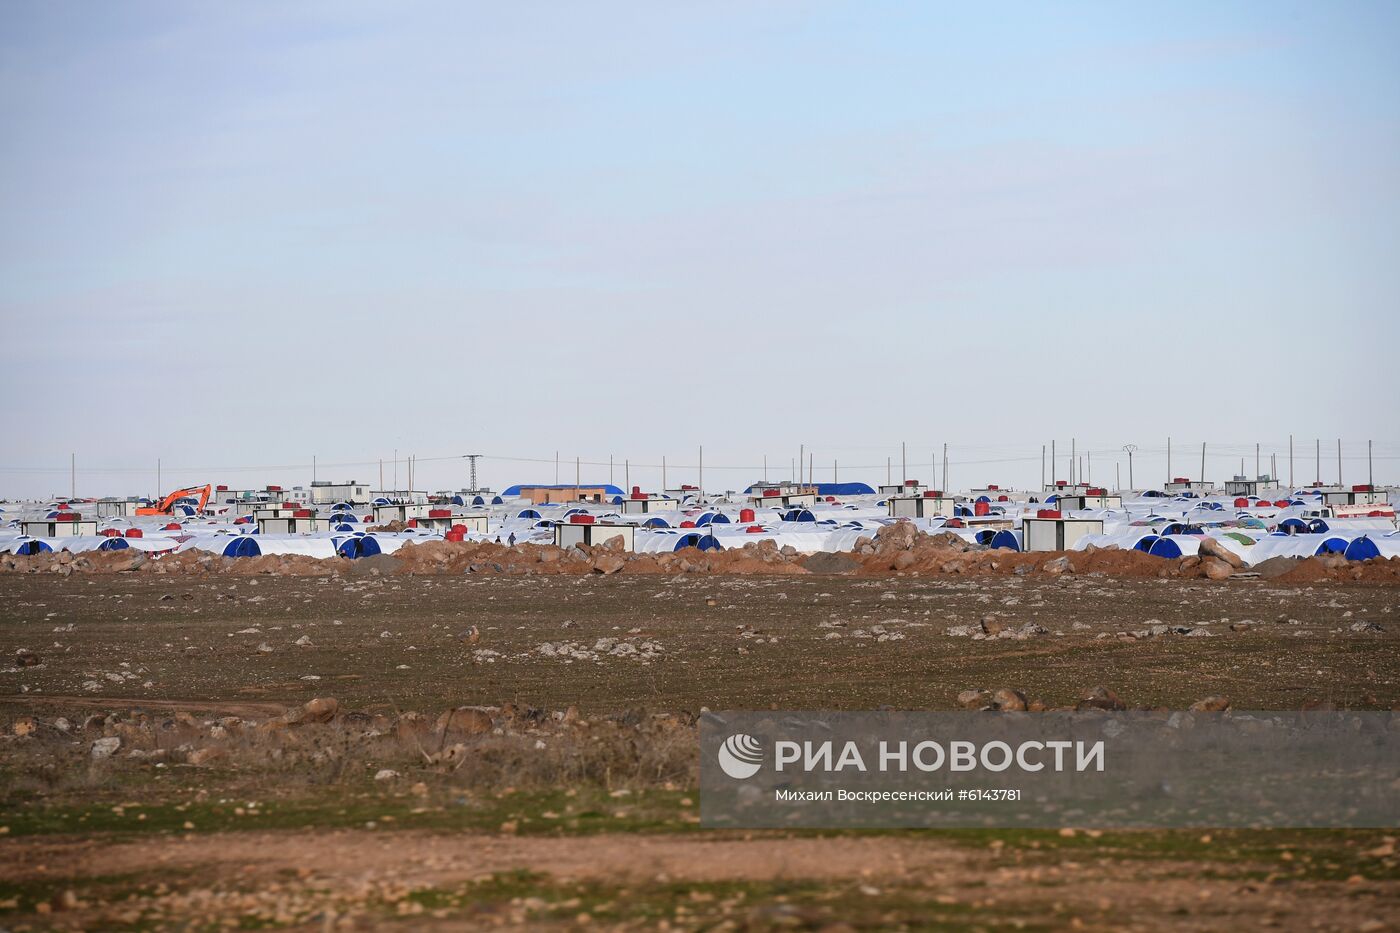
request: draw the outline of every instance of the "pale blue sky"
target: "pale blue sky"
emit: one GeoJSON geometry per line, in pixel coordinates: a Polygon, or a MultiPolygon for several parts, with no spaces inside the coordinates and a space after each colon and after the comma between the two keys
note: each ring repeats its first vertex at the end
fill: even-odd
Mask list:
{"type": "MultiPolygon", "coordinates": [[[[476,450],[508,456],[690,461],[699,443],[713,465],[787,461],[806,442],[823,462],[880,463],[900,445],[955,444],[954,460],[1030,458],[969,468],[962,481],[1038,482],[1040,443],[1077,435],[1103,451],[1134,443],[1283,444],[1289,434],[1385,442],[1384,478],[1400,481],[1400,396],[1394,370],[1400,313],[1400,6],[1388,3],[928,4],[2,3],[0,25],[0,350],[11,396],[0,412],[0,496],[65,491],[67,458],[113,471],[84,476],[79,492],[152,491],[151,462],[199,468],[377,460],[397,447],[428,457],[476,450]]],[[[175,481],[304,482],[298,470],[199,471],[175,481]]],[[[494,462],[484,472],[493,484],[552,477],[553,469],[494,462]]],[[[421,486],[460,485],[457,465],[427,461],[421,486]]],[[[752,477],[714,470],[706,485],[752,477]]]]}

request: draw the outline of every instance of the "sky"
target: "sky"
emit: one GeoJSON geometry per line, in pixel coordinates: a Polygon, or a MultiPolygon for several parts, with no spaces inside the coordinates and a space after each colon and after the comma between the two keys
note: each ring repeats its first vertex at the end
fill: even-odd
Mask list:
{"type": "Polygon", "coordinates": [[[1324,480],[1336,478],[1336,439],[1344,440],[1343,480],[1363,483],[1372,439],[1376,481],[1400,482],[1400,53],[1400,5],[1375,2],[1041,3],[95,3],[0,0],[0,359],[9,395],[0,408],[0,497],[66,495],[74,461],[78,495],[149,494],[177,483],[304,484],[313,477],[378,482],[378,461],[418,454],[418,488],[465,486],[464,453],[480,453],[483,483],[554,481],[557,452],[563,481],[606,479],[659,486],[664,456],[670,485],[696,481],[702,445],[707,489],[790,474],[799,451],[810,452],[816,479],[883,481],[906,443],[911,477],[949,444],[950,486],[1039,484],[1042,444],[1090,452],[1097,481],[1109,482],[1136,443],[1136,469],[1158,482],[1172,437],[1175,474],[1207,444],[1209,479],[1229,478],[1261,443],[1265,469],[1295,435],[1301,484],[1321,439],[1324,480]]]}

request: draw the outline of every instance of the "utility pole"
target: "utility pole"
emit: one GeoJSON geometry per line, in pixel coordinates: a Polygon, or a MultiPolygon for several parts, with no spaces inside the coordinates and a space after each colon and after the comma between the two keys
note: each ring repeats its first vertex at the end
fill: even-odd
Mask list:
{"type": "Polygon", "coordinates": [[[477,492],[480,488],[478,484],[478,461],[481,456],[480,454],[471,454],[465,456],[469,461],[470,489],[473,493],[477,492]]]}
{"type": "Polygon", "coordinates": [[[1375,492],[1373,472],[1372,451],[1372,441],[1368,439],[1368,491],[1373,493],[1375,492]]]}
{"type": "Polygon", "coordinates": [[[1092,484],[1092,451],[1086,451],[1086,462],[1087,470],[1085,479],[1088,484],[1092,484]]]}
{"type": "Polygon", "coordinates": [[[1256,469],[1255,480],[1258,481],[1261,475],[1260,470],[1260,446],[1258,442],[1256,444],[1256,469]]]}
{"type": "Polygon", "coordinates": [[[1172,482],[1173,478],[1171,468],[1171,439],[1169,435],[1167,442],[1167,482],[1172,482]]]}
{"type": "Polygon", "coordinates": [[[667,486],[666,458],[663,454],[662,461],[662,491],[664,495],[667,486]]]}
{"type": "Polygon", "coordinates": [[[559,473],[560,462],[559,457],[559,451],[556,449],[555,466],[555,470],[554,485],[559,485],[560,476],[559,473]]]}
{"type": "Polygon", "coordinates": [[[1337,449],[1338,485],[1340,488],[1343,484],[1342,469],[1342,443],[1340,437],[1337,441],[1337,449]]]}
{"type": "Polygon", "coordinates": [[[1315,481],[1316,485],[1321,486],[1320,457],[1320,439],[1315,439],[1315,481]]]}
{"type": "Polygon", "coordinates": [[[768,459],[766,453],[763,457],[763,480],[765,484],[768,482],[768,459]]]}
{"type": "Polygon", "coordinates": [[[1041,487],[1044,488],[1045,484],[1045,465],[1046,448],[1044,444],[1042,444],[1041,469],[1041,487]]]}
{"type": "Polygon", "coordinates": [[[74,451],[70,455],[70,499],[76,499],[76,455],[74,451]]]}
{"type": "Polygon", "coordinates": [[[161,497],[161,490],[162,486],[161,475],[161,461],[158,457],[157,466],[157,486],[156,497],[158,501],[161,497]]]}
{"type": "Polygon", "coordinates": [[[629,496],[632,489],[632,485],[630,482],[630,458],[625,460],[625,484],[629,494],[629,496]]]}
{"type": "Polygon", "coordinates": [[[907,471],[907,444],[901,441],[902,478],[902,483],[907,483],[908,478],[907,471]]]}
{"type": "Polygon", "coordinates": [[[1122,488],[1121,485],[1121,464],[1115,461],[1115,486],[1117,491],[1121,493],[1122,488]]]}
{"type": "Polygon", "coordinates": [[[814,453],[808,453],[808,487],[813,486],[814,482],[814,453]]]}
{"type": "Polygon", "coordinates": [[[317,479],[317,457],[313,453],[313,485],[317,479]]]}
{"type": "Polygon", "coordinates": [[[1057,469],[1056,450],[1056,441],[1052,438],[1050,463],[1051,467],[1051,482],[1052,486],[1056,482],[1056,478],[1054,475],[1057,469]]]}
{"type": "Polygon", "coordinates": [[[892,458],[887,455],[887,481],[886,485],[892,485],[892,458]]]}
{"type": "Polygon", "coordinates": [[[581,496],[581,468],[580,457],[576,455],[575,495],[573,501],[579,501],[581,496]]]}
{"type": "Polygon", "coordinates": [[[1206,447],[1206,442],[1202,442],[1201,469],[1201,482],[1205,484],[1205,469],[1206,447]]]}
{"type": "Polygon", "coordinates": [[[946,495],[948,488],[948,446],[946,442],[943,445],[943,464],[942,487],[946,495]]]}
{"type": "Polygon", "coordinates": [[[1293,440],[1293,435],[1289,434],[1289,467],[1290,473],[1289,481],[1290,492],[1294,487],[1294,463],[1293,440]]]}
{"type": "Polygon", "coordinates": [[[797,462],[797,481],[799,485],[802,483],[802,466],[806,461],[805,445],[799,445],[799,456],[797,462]]]}
{"type": "Polygon", "coordinates": [[[1127,444],[1122,449],[1128,454],[1130,479],[1129,480],[1129,490],[1135,489],[1133,474],[1133,453],[1138,449],[1136,444],[1127,444]]]}
{"type": "Polygon", "coordinates": [[[838,474],[838,461],[834,459],[833,462],[833,484],[839,483],[838,474]]]}

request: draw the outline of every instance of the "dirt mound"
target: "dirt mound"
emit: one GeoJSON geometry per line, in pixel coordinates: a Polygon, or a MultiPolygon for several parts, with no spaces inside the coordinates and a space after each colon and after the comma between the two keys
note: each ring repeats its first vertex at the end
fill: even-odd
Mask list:
{"type": "Polygon", "coordinates": [[[809,573],[822,574],[842,574],[853,573],[862,567],[860,563],[844,553],[818,552],[807,557],[803,562],[803,566],[809,573]]]}
{"type": "MultiPolygon", "coordinates": [[[[925,535],[909,522],[883,526],[875,537],[861,537],[851,553],[803,554],[767,538],[717,552],[689,548],[674,552],[634,554],[606,545],[562,547],[550,545],[440,541],[409,542],[392,554],[350,560],[340,557],[320,559],[301,555],[266,555],[254,558],[228,558],[197,550],[156,556],[130,550],[50,553],[31,556],[0,555],[0,573],[123,573],[324,576],[341,573],[427,575],[474,573],[519,575],[648,574],[787,575],[818,574],[852,574],[875,577],[894,575],[1075,575],[1098,574],[1127,578],[1171,578],[1227,580],[1238,570],[1217,556],[1192,556],[1173,561],[1119,548],[1090,548],[1083,551],[1026,553],[986,548],[952,534],[925,535]]],[[[1346,561],[1337,554],[1305,559],[1277,558],[1258,565],[1259,576],[1292,585],[1349,581],[1380,584],[1400,584],[1400,560],[1346,561]]]]}

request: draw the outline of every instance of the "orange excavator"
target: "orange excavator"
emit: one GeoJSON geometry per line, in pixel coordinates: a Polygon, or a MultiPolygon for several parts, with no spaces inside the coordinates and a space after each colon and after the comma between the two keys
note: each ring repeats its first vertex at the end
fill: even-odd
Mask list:
{"type": "Polygon", "coordinates": [[[190,496],[199,495],[198,512],[203,511],[212,493],[212,484],[207,484],[201,487],[190,487],[176,490],[164,497],[157,506],[138,508],[135,514],[139,516],[166,516],[171,515],[173,507],[178,500],[190,496]]]}

